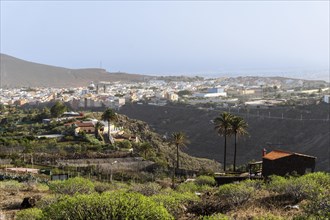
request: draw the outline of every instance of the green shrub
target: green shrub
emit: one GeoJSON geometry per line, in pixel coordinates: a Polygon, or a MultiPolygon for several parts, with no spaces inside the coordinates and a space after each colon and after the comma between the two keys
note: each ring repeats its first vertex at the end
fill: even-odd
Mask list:
{"type": "Polygon", "coordinates": [[[227,220],[231,219],[227,216],[223,214],[219,213],[216,213],[210,216],[204,216],[199,219],[203,220],[227,220]]]}
{"type": "Polygon", "coordinates": [[[249,187],[244,184],[240,183],[236,184],[232,183],[234,184],[227,184],[220,186],[218,192],[218,196],[228,204],[228,205],[233,207],[234,206],[241,205],[247,201],[248,201],[254,191],[254,189],[253,187],[249,187]]]}
{"type": "Polygon", "coordinates": [[[94,184],[89,180],[84,178],[78,177],[74,177],[76,178],[71,178],[67,180],[61,181],[62,180],[53,181],[49,183],[49,189],[56,193],[72,195],[76,193],[87,193],[85,194],[92,193],[94,190],[94,184]]]}
{"type": "Polygon", "coordinates": [[[13,180],[9,180],[7,181],[0,181],[0,189],[2,189],[6,191],[11,192],[15,191],[17,192],[22,189],[23,189],[23,184],[17,181],[13,180]]]}
{"type": "Polygon", "coordinates": [[[141,184],[134,184],[132,188],[133,191],[136,192],[140,193],[146,196],[150,196],[159,193],[161,189],[161,186],[159,184],[150,182],[149,183],[141,184]]]}
{"type": "Polygon", "coordinates": [[[94,190],[99,193],[103,193],[103,192],[119,190],[123,191],[127,191],[131,189],[131,186],[125,183],[117,182],[110,183],[100,182],[95,182],[94,185],[94,190]]]}
{"type": "Polygon", "coordinates": [[[43,214],[41,209],[35,208],[29,208],[31,209],[27,209],[17,212],[16,217],[15,219],[20,220],[38,220],[43,218],[43,214]]]}
{"type": "Polygon", "coordinates": [[[329,173],[319,172],[314,172],[316,173],[311,173],[304,175],[298,178],[301,179],[307,182],[313,182],[323,188],[325,188],[330,189],[330,175],[329,173]]]}
{"type": "Polygon", "coordinates": [[[130,193],[119,191],[114,192],[109,192],[101,194],[80,195],[76,195],[72,197],[67,196],[58,202],[52,204],[44,209],[45,219],[59,220],[66,219],[97,219],[101,220],[110,219],[147,219],[162,220],[173,219],[173,217],[168,213],[166,209],[149,198],[137,193],[130,193]]]}
{"type": "Polygon", "coordinates": [[[330,194],[328,190],[327,192],[325,192],[312,199],[305,205],[303,207],[304,212],[306,213],[305,219],[330,219],[330,194]]]}
{"type": "Polygon", "coordinates": [[[177,187],[177,191],[180,192],[193,192],[191,193],[198,192],[205,192],[211,190],[211,188],[210,186],[205,184],[206,185],[198,185],[194,182],[186,182],[181,184],[177,187]]]}
{"type": "Polygon", "coordinates": [[[199,186],[197,185],[193,182],[184,182],[186,183],[181,183],[181,184],[177,186],[176,190],[179,192],[195,192],[199,191],[199,186]]]}
{"type": "Polygon", "coordinates": [[[255,189],[256,190],[261,190],[264,186],[264,181],[262,180],[253,180],[247,179],[249,180],[246,180],[239,183],[247,187],[251,187],[255,189]]]}
{"type": "Polygon", "coordinates": [[[317,175],[308,175],[303,176],[299,177],[291,177],[287,178],[276,176],[271,176],[271,181],[268,185],[269,190],[283,195],[288,196],[295,200],[297,202],[301,201],[304,199],[311,199],[313,198],[325,190],[324,186],[326,182],[326,179],[323,179],[322,175],[317,174],[317,175]],[[313,177],[318,176],[318,179],[313,177]]]}
{"type": "Polygon", "coordinates": [[[95,182],[97,183],[94,183],[94,190],[99,193],[102,193],[106,191],[110,191],[115,189],[115,186],[112,184],[99,182],[95,182]]]}
{"type": "Polygon", "coordinates": [[[185,205],[186,205],[190,202],[198,201],[199,197],[193,193],[189,192],[182,193],[174,191],[170,189],[166,189],[160,193],[152,196],[150,198],[158,204],[164,206],[170,213],[176,217],[180,216],[184,211],[185,209],[185,205]]]}
{"type": "Polygon", "coordinates": [[[310,217],[308,218],[323,219],[330,219],[330,173],[317,172],[315,173],[311,173],[300,177],[302,180],[308,182],[312,187],[309,188],[309,197],[308,197],[310,201],[304,206],[303,205],[303,209],[305,212],[310,217]]]}
{"type": "Polygon", "coordinates": [[[208,176],[203,176],[205,175],[201,176],[200,176],[196,178],[195,183],[200,186],[205,185],[211,186],[215,186],[216,185],[216,181],[215,181],[214,177],[208,176]]]}
{"type": "Polygon", "coordinates": [[[42,192],[50,190],[49,189],[48,185],[41,183],[36,183],[36,186],[35,187],[37,191],[42,192]]]}
{"type": "Polygon", "coordinates": [[[48,206],[54,203],[59,201],[61,198],[62,197],[57,195],[51,194],[47,194],[49,195],[43,196],[36,202],[36,207],[40,209],[43,209],[48,206]]]}
{"type": "Polygon", "coordinates": [[[280,216],[276,216],[270,213],[267,213],[267,214],[259,216],[253,217],[253,220],[283,220],[286,219],[280,216]]]}

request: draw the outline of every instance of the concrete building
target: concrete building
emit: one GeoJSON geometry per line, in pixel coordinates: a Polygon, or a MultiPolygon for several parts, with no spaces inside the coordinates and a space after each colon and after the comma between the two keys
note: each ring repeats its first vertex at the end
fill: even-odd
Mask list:
{"type": "Polygon", "coordinates": [[[167,99],[171,101],[178,101],[178,95],[175,93],[167,93],[166,96],[167,99]]]}

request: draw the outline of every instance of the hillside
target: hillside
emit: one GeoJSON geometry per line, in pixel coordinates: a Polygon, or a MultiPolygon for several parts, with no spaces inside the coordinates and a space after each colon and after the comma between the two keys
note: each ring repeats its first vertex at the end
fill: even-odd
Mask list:
{"type": "Polygon", "coordinates": [[[23,60],[3,54],[2,53],[0,59],[1,63],[0,86],[2,88],[29,87],[73,87],[86,86],[92,81],[96,82],[99,81],[139,81],[143,80],[145,76],[136,74],[118,73],[110,73],[103,69],[94,68],[82,69],[71,69],[35,63],[23,60]]]}
{"type": "MultiPolygon", "coordinates": [[[[239,114],[236,109],[231,113],[243,116],[249,125],[249,136],[240,139],[238,146],[238,164],[245,164],[252,160],[261,160],[262,149],[266,148],[268,152],[274,149],[279,149],[297,152],[312,155],[317,157],[317,162],[316,166],[317,170],[325,170],[329,171],[329,154],[330,138],[329,134],[330,126],[329,121],[315,120],[308,120],[320,118],[327,119],[329,111],[329,105],[323,105],[299,107],[294,109],[289,107],[284,107],[276,109],[261,109],[250,110],[248,114],[242,108],[239,114]],[[280,118],[268,118],[269,114],[280,118]],[[302,115],[304,120],[299,120],[302,115]],[[283,112],[284,119],[281,118],[283,112]]],[[[134,105],[127,105],[122,108],[120,112],[130,117],[145,121],[160,134],[170,134],[175,131],[183,131],[188,135],[190,142],[185,152],[195,156],[214,159],[222,163],[223,157],[223,138],[218,136],[215,132],[213,125],[210,121],[214,119],[219,114],[220,110],[214,111],[201,110],[194,107],[178,105],[166,106],[134,105]]],[[[233,143],[229,140],[228,147],[228,163],[232,164],[233,156],[233,143]]]]}
{"type": "MultiPolygon", "coordinates": [[[[169,144],[168,140],[164,140],[161,136],[152,130],[148,124],[142,121],[128,118],[128,117],[123,115],[119,115],[119,124],[124,127],[128,129],[132,134],[137,135],[142,142],[147,142],[151,144],[154,148],[156,152],[156,156],[158,160],[163,160],[163,163],[170,163],[171,166],[176,160],[175,158],[176,154],[175,147],[170,145],[169,144]]],[[[201,170],[210,171],[219,171],[220,166],[216,161],[203,158],[199,157],[194,157],[187,154],[181,151],[180,156],[181,160],[180,161],[180,167],[184,169],[192,170],[196,170],[203,171],[201,170]]]]}

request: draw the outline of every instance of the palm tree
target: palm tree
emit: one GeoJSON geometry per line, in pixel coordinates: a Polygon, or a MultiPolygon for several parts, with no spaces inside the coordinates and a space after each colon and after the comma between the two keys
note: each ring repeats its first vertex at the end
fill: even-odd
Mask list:
{"type": "Polygon", "coordinates": [[[101,117],[102,119],[103,120],[108,122],[108,137],[110,141],[110,122],[116,120],[117,118],[117,116],[115,112],[110,108],[108,108],[108,109],[104,111],[101,117]]]}
{"type": "Polygon", "coordinates": [[[144,154],[144,158],[147,159],[147,155],[151,153],[153,148],[151,144],[147,142],[146,142],[142,144],[141,143],[140,148],[141,152],[144,154]]]}
{"type": "Polygon", "coordinates": [[[226,156],[227,140],[227,136],[231,135],[231,124],[230,124],[233,117],[234,116],[227,112],[223,112],[218,117],[214,119],[215,129],[220,136],[224,136],[224,171],[226,171],[226,156]]]}
{"type": "Polygon", "coordinates": [[[239,135],[244,135],[248,134],[247,129],[248,125],[245,120],[241,117],[237,116],[233,116],[233,117],[230,122],[231,127],[231,131],[233,135],[234,134],[235,141],[234,156],[234,173],[236,170],[236,160],[237,144],[237,140],[239,135]]]}
{"type": "Polygon", "coordinates": [[[94,134],[96,139],[99,139],[101,136],[101,139],[103,139],[101,135],[100,134],[100,130],[105,126],[100,122],[98,121],[95,125],[95,133],[94,134]]]}
{"type": "Polygon", "coordinates": [[[185,146],[186,146],[187,140],[187,139],[184,133],[182,132],[174,132],[172,135],[172,143],[175,144],[177,153],[177,160],[176,169],[180,168],[179,167],[179,148],[185,146]]]}

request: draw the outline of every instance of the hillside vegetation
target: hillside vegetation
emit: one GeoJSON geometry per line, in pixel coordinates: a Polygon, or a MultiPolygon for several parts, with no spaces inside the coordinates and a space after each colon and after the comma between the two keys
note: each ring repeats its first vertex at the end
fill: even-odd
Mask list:
{"type": "Polygon", "coordinates": [[[12,217],[16,214],[16,219],[110,219],[159,219],[203,219],[208,220],[233,219],[328,219],[330,215],[330,175],[325,173],[313,173],[298,177],[289,176],[285,177],[272,176],[266,183],[260,180],[248,180],[238,183],[224,185],[219,187],[214,185],[214,179],[209,176],[198,176],[194,182],[181,183],[172,189],[159,182],[151,182],[143,184],[113,182],[115,183],[101,183],[78,177],[64,181],[55,181],[44,184],[37,184],[32,182],[28,184],[9,181],[0,182],[1,208],[4,212],[5,217],[12,217]],[[19,199],[23,196],[31,195],[37,200],[32,208],[25,209],[16,213],[19,206],[19,199]]]}

